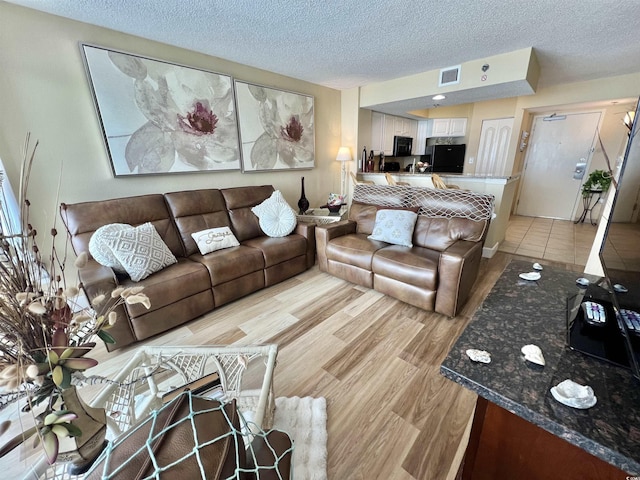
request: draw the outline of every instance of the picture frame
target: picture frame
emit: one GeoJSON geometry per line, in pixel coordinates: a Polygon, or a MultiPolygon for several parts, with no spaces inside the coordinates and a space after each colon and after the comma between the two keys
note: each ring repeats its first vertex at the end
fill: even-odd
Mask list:
{"type": "Polygon", "coordinates": [[[82,43],[80,45],[91,90],[113,173],[115,177],[125,176],[241,170],[241,157],[238,124],[232,76],[88,44],[82,43]]]}
{"type": "Polygon", "coordinates": [[[314,100],[313,96],[250,83],[235,79],[235,86],[242,155],[242,172],[255,172],[311,169],[315,167],[315,143],[314,100]]]}

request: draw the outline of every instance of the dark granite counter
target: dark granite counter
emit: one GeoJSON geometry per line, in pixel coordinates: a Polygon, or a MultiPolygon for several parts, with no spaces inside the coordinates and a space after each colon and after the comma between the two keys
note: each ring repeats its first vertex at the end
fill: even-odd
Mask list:
{"type": "Polygon", "coordinates": [[[532,262],[513,261],[508,266],[469,325],[455,344],[441,366],[441,374],[473,391],[482,397],[632,475],[640,475],[640,382],[633,377],[630,371],[571,350],[566,345],[566,301],[568,296],[580,292],[574,281],[579,275],[574,272],[556,270],[546,266],[542,273],[542,278],[536,282],[521,280],[517,274],[532,271],[532,262]],[[572,409],[556,401],[548,390],[566,379],[592,387],[597,398],[597,405],[587,410],[572,409]],[[525,361],[519,349],[530,342],[542,348],[546,363],[543,368],[525,361]],[[489,364],[473,363],[465,353],[470,347],[490,351],[492,360],[489,364]]]}

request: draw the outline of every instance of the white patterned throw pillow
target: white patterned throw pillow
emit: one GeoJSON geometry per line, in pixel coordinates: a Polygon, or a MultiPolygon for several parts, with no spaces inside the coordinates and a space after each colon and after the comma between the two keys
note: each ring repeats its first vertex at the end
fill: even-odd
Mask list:
{"type": "Polygon", "coordinates": [[[204,255],[211,252],[222,249],[240,245],[237,239],[231,231],[229,227],[219,227],[205,230],[191,234],[198,247],[201,254],[204,255]]]}
{"type": "Polygon", "coordinates": [[[377,211],[376,218],[372,234],[367,237],[370,239],[382,241],[392,244],[413,247],[412,241],[413,233],[417,217],[417,213],[407,210],[382,209],[377,211]]]}
{"type": "Polygon", "coordinates": [[[111,268],[120,273],[126,273],[125,269],[113,253],[112,245],[115,240],[114,235],[116,232],[120,232],[124,230],[133,228],[131,225],[118,223],[104,225],[97,229],[91,237],[89,243],[89,251],[92,257],[100,264],[111,268]]]}
{"type": "Polygon", "coordinates": [[[137,282],[166,267],[177,262],[175,257],[164,242],[152,224],[148,222],[137,227],[133,227],[113,233],[112,252],[122,265],[132,280],[137,282]]]}
{"type": "Polygon", "coordinates": [[[295,211],[291,208],[283,197],[280,191],[276,189],[270,197],[251,209],[254,214],[259,218],[259,224],[263,232],[270,237],[283,237],[289,235],[295,228],[297,224],[297,219],[295,211]]]}

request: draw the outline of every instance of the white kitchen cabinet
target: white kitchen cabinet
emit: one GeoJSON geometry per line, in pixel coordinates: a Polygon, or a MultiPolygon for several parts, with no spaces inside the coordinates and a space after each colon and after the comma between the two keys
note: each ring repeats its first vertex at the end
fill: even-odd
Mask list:
{"type": "Polygon", "coordinates": [[[417,133],[414,142],[413,155],[424,155],[425,153],[426,139],[430,136],[432,121],[430,120],[417,121],[417,133]]]}
{"type": "Polygon", "coordinates": [[[466,130],[467,118],[444,118],[440,119],[432,119],[432,127],[429,137],[446,137],[465,136],[466,130]]]}
{"type": "Polygon", "coordinates": [[[384,115],[384,125],[382,150],[383,150],[385,155],[388,156],[392,155],[393,151],[393,142],[395,133],[396,123],[396,117],[389,115],[384,115]]]}
{"type": "Polygon", "coordinates": [[[385,115],[381,113],[377,112],[372,112],[372,118],[371,125],[372,123],[371,144],[369,150],[378,151],[383,150],[384,120],[385,115]]]}
{"type": "Polygon", "coordinates": [[[388,115],[377,112],[372,112],[372,140],[371,149],[378,154],[381,150],[388,156],[392,155],[393,151],[393,144],[394,136],[408,136],[414,138],[414,144],[416,143],[417,129],[417,121],[392,115],[388,115]]]}

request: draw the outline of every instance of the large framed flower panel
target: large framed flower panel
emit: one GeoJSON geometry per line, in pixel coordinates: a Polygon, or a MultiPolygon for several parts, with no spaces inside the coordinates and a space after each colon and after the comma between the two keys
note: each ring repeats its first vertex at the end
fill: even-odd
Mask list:
{"type": "Polygon", "coordinates": [[[280,90],[236,80],[235,84],[242,153],[242,167],[244,172],[284,170],[295,169],[309,169],[315,167],[314,100],[312,96],[280,90]]]}
{"type": "Polygon", "coordinates": [[[241,168],[239,135],[233,84],[230,76],[85,44],[80,44],[114,176],[120,176],[237,170],[241,168]]]}

